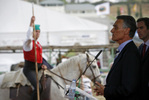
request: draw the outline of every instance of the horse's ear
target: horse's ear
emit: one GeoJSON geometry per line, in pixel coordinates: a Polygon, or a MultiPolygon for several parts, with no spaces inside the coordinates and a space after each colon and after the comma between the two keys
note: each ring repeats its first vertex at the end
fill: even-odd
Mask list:
{"type": "Polygon", "coordinates": [[[85,54],[89,54],[89,52],[85,51],[85,54]]]}
{"type": "Polygon", "coordinates": [[[88,58],[89,58],[89,54],[90,53],[86,52],[85,53],[87,57],[88,58]]]}

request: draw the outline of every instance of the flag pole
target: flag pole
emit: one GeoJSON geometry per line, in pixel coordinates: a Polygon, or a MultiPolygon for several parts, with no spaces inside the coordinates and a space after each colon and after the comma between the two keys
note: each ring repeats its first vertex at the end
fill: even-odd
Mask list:
{"type": "MultiPolygon", "coordinates": [[[[33,22],[33,29],[34,39],[34,43],[35,57],[35,64],[36,74],[37,88],[37,100],[40,100],[39,87],[38,74],[38,69],[37,58],[36,45],[36,35],[35,28],[35,24],[33,22]]],[[[34,3],[32,3],[32,14],[34,17],[34,3]]]]}

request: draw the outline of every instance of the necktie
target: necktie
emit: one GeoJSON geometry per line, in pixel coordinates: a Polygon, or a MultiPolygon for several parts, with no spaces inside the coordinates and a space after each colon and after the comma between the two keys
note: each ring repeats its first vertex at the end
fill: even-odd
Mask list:
{"type": "Polygon", "coordinates": [[[142,56],[144,56],[146,51],[146,44],[144,44],[143,49],[142,56]]]}

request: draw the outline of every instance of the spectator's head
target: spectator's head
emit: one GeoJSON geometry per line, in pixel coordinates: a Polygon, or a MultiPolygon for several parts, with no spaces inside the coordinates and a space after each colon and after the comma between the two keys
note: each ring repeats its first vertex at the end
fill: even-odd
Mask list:
{"type": "Polygon", "coordinates": [[[139,18],[137,21],[137,32],[139,36],[139,38],[143,40],[145,43],[149,38],[149,18],[145,17],[143,18],[139,18]]]}

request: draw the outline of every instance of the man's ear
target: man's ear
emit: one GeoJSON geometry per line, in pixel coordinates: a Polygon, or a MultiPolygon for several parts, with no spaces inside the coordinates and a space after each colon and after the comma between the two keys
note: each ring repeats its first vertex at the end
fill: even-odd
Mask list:
{"type": "Polygon", "coordinates": [[[130,28],[125,28],[125,34],[128,35],[129,35],[130,32],[130,28]]]}

